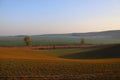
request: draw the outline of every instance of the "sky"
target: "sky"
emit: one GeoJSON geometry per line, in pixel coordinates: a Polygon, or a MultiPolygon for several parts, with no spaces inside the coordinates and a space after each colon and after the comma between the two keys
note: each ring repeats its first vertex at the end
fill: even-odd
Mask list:
{"type": "Polygon", "coordinates": [[[0,0],[0,35],[31,35],[50,34],[54,34],[69,33],[94,32],[98,31],[115,30],[120,30],[120,0],[0,0]]]}

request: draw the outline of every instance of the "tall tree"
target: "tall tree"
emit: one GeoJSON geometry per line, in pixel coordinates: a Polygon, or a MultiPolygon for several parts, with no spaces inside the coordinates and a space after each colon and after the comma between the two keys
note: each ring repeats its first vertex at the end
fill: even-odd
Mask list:
{"type": "Polygon", "coordinates": [[[24,39],[25,42],[27,46],[30,46],[31,41],[29,36],[25,36],[24,39]]]}

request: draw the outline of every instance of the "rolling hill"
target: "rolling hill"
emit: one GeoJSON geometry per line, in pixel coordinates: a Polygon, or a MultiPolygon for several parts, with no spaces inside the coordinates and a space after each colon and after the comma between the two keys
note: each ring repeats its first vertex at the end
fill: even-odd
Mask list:
{"type": "MultiPolygon", "coordinates": [[[[95,38],[115,38],[120,39],[120,35],[119,37],[120,33],[120,30],[111,30],[107,31],[95,32],[79,33],[70,33],[66,34],[68,33],[64,34],[51,34],[37,35],[31,35],[31,37],[80,37],[85,38],[83,37],[88,38],[92,38],[90,37],[95,38]]],[[[14,37],[23,37],[26,35],[17,35],[14,37]]]]}
{"type": "Polygon", "coordinates": [[[87,51],[78,53],[69,54],[61,56],[62,58],[75,59],[100,59],[113,58],[120,58],[120,44],[116,44],[118,45],[108,45],[104,47],[104,46],[98,49],[94,50],[87,51]]]}
{"type": "Polygon", "coordinates": [[[120,33],[120,30],[113,30],[109,31],[96,32],[82,33],[73,33],[70,35],[75,36],[79,36],[86,37],[99,38],[115,38],[120,39],[120,35],[119,37],[120,33]]]}
{"type": "MultiPolygon", "coordinates": [[[[88,44],[113,44],[118,43],[116,44],[120,43],[120,30],[115,30],[111,31],[107,31],[97,32],[81,33],[77,33],[61,34],[53,34],[37,35],[31,35],[30,37],[32,42],[30,43],[33,45],[67,45],[76,44],[80,44],[80,39],[83,38],[85,39],[85,43],[88,44]]],[[[24,40],[23,40],[25,35],[16,35],[14,36],[0,36],[0,46],[25,46],[24,40]]]]}
{"type": "MultiPolygon", "coordinates": [[[[45,50],[35,50],[29,47],[0,47],[0,80],[120,80],[120,58],[108,59],[75,59],[70,59],[60,58],[58,57],[59,55],[68,54],[72,52],[77,54],[75,54],[70,57],[76,58],[75,57],[75,55],[79,56],[77,55],[79,54],[75,53],[80,51],[79,55],[83,49],[73,49],[67,50],[69,49],[45,50]]],[[[119,54],[116,52],[119,51],[120,46],[118,45],[114,45],[109,47],[108,47],[105,49],[101,49],[100,52],[102,51],[107,52],[103,54],[100,54],[102,55],[106,54],[110,57],[107,53],[109,51],[110,55],[113,51],[115,54],[119,54]]],[[[93,53],[93,54],[96,54],[101,55],[98,53],[93,53]]],[[[87,53],[84,54],[88,55],[87,53]]],[[[98,52],[97,50],[96,52],[98,52]]],[[[93,56],[95,55],[91,55],[93,56]]]]}

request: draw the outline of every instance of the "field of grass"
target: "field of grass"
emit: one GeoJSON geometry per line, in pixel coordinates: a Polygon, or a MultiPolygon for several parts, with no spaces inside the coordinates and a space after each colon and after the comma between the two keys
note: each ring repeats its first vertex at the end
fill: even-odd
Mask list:
{"type": "Polygon", "coordinates": [[[104,46],[100,48],[97,48],[93,50],[82,52],[78,52],[77,54],[77,52],[74,54],[70,54],[62,55],[61,57],[65,58],[78,59],[98,59],[111,58],[120,58],[120,44],[112,45],[114,44],[110,45],[106,45],[106,47],[104,46]]]}
{"type": "Polygon", "coordinates": [[[0,47],[0,80],[119,80],[120,78],[120,58],[99,59],[74,59],[60,58],[60,56],[68,54],[74,54],[82,52],[85,52],[93,50],[97,50],[99,48],[84,48],[86,49],[81,48],[65,49],[39,50],[35,50],[34,48],[30,47],[0,47]]]}
{"type": "MultiPolygon", "coordinates": [[[[67,45],[76,44],[80,44],[80,38],[78,37],[66,37],[62,36],[64,37],[31,37],[31,45],[67,45]]],[[[25,46],[24,37],[16,37],[12,36],[14,37],[0,37],[0,46],[25,46]]],[[[120,40],[118,39],[98,39],[94,38],[96,39],[92,38],[94,39],[90,38],[85,38],[85,43],[88,44],[107,44],[116,43],[120,43],[120,40]]]]}

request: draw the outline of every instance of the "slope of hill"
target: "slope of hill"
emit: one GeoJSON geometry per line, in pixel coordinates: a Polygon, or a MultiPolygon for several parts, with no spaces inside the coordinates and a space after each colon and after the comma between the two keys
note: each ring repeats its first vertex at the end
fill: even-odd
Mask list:
{"type": "MultiPolygon", "coordinates": [[[[54,35],[54,37],[61,36],[72,36],[76,37],[74,36],[79,37],[88,37],[101,38],[119,38],[120,40],[119,34],[120,36],[120,30],[111,30],[107,31],[95,32],[79,33],[75,33],[61,34],[51,34],[41,35],[44,36],[49,36],[53,37],[54,35]]],[[[38,36],[40,36],[39,34],[38,36]]]]}
{"type": "MultiPolygon", "coordinates": [[[[71,59],[67,59],[59,58],[53,54],[68,54],[68,52],[72,52],[81,51],[81,49],[65,50],[66,49],[60,50],[53,50],[55,51],[47,50],[33,50],[32,48],[28,47],[0,47],[0,80],[120,80],[120,58],[116,59],[93,59],[95,60],[85,59],[87,60],[81,59],[75,60],[71,59]],[[48,55],[49,54],[51,55],[48,55]]],[[[119,50],[118,46],[114,47],[118,49],[112,49],[115,50],[119,50]]]]}
{"type": "Polygon", "coordinates": [[[116,44],[118,45],[109,45],[106,47],[102,46],[104,47],[99,49],[88,51],[77,53],[69,54],[61,56],[63,58],[76,59],[99,59],[112,58],[120,58],[120,44],[116,44]]]}
{"type": "MultiPolygon", "coordinates": [[[[88,44],[111,44],[111,43],[115,44],[116,43],[120,43],[120,30],[116,30],[112,31],[108,31],[98,32],[82,33],[77,33],[61,34],[54,34],[38,35],[31,35],[30,37],[32,42],[30,43],[33,45],[63,45],[61,44],[67,45],[76,44],[80,44],[80,38],[85,38],[85,43],[88,44]]],[[[25,46],[24,40],[23,40],[25,35],[17,35],[15,36],[0,36],[0,46],[25,46]]]]}
{"type": "MultiPolygon", "coordinates": [[[[52,38],[57,37],[90,37],[103,38],[119,38],[120,40],[120,35],[119,37],[120,33],[120,30],[111,30],[107,31],[95,32],[78,33],[71,33],[57,34],[50,34],[36,35],[31,35],[31,37],[54,37],[52,38]]],[[[14,36],[6,36],[7,37],[23,37],[26,35],[16,35],[14,36]]],[[[5,36],[3,36],[0,37],[0,38],[3,37],[5,36]]]]}
{"type": "Polygon", "coordinates": [[[88,37],[101,38],[119,38],[120,40],[120,35],[119,37],[120,33],[120,30],[113,30],[109,31],[96,32],[82,33],[73,33],[70,35],[77,36],[88,37]]]}

